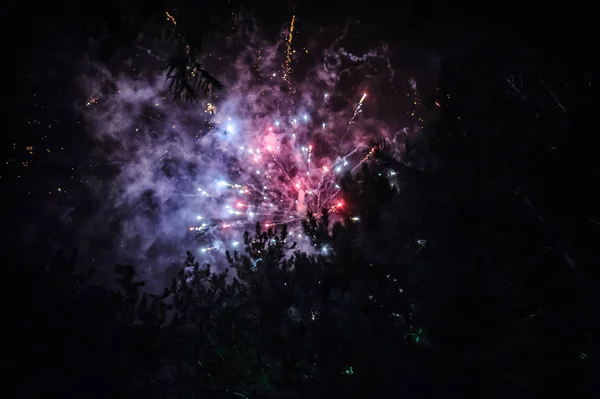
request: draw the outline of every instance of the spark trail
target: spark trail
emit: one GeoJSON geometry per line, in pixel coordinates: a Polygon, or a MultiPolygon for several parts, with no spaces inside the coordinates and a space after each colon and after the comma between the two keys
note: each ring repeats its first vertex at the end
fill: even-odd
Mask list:
{"type": "Polygon", "coordinates": [[[291,65],[292,61],[292,54],[293,56],[292,47],[293,37],[296,17],[293,14],[290,24],[289,31],[286,42],[285,54],[285,58],[282,67],[282,78],[284,82],[285,87],[291,92],[292,88],[291,77],[292,73],[292,69],[291,65]]]}

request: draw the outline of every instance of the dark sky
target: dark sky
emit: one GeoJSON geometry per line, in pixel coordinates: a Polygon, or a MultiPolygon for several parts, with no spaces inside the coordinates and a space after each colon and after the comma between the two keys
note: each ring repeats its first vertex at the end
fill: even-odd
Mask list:
{"type": "MultiPolygon", "coordinates": [[[[557,68],[580,68],[598,56],[594,40],[598,37],[596,24],[591,23],[594,14],[590,9],[571,2],[553,5],[549,2],[523,5],[516,2],[484,2],[458,6],[439,1],[416,1],[394,2],[378,0],[360,2],[326,1],[302,1],[295,5],[286,1],[272,1],[256,7],[258,22],[275,37],[293,14],[297,14],[300,40],[311,36],[310,29],[330,29],[335,36],[343,26],[351,26],[349,43],[355,47],[347,49],[359,53],[382,41],[389,43],[393,65],[409,76],[415,76],[419,81],[435,79],[441,62],[448,60],[458,66],[467,58],[472,62],[505,62],[534,65],[546,68],[555,63],[557,68]]],[[[67,101],[70,92],[71,66],[55,56],[62,52],[76,52],[85,47],[86,37],[78,34],[83,30],[81,14],[86,8],[86,2],[74,2],[58,8],[53,4],[44,3],[33,7],[23,2],[10,12],[19,23],[17,29],[4,34],[14,46],[14,65],[17,73],[9,79],[17,83],[18,89],[10,103],[15,109],[12,117],[17,119],[17,127],[3,135],[2,156],[7,159],[13,158],[14,147],[23,147],[25,134],[21,127],[24,121],[31,119],[32,95],[40,90],[57,93],[52,113],[59,119],[64,111],[60,101],[67,101]]],[[[3,162],[0,181],[6,201],[3,223],[8,237],[18,237],[10,232],[22,228],[20,221],[34,209],[42,207],[48,198],[42,196],[23,198],[24,192],[32,189],[20,179],[13,179],[14,171],[3,162]]],[[[61,138],[65,143],[77,142],[78,138],[61,138]]],[[[42,180],[33,183],[38,189],[45,184],[42,180]]],[[[77,121],[72,119],[67,122],[76,125],[77,121]]]]}
{"type": "MultiPolygon", "coordinates": [[[[598,33],[597,24],[593,23],[594,13],[582,2],[519,2],[515,1],[454,3],[430,0],[386,1],[382,0],[346,2],[340,1],[303,1],[291,2],[279,0],[257,1],[255,8],[259,23],[270,30],[274,36],[279,32],[283,21],[288,21],[291,14],[295,13],[304,26],[341,26],[345,23],[355,23],[352,30],[358,47],[371,45],[375,42],[383,40],[390,43],[398,58],[405,64],[416,69],[422,68],[428,54],[455,57],[461,56],[475,48],[479,48],[490,54],[503,54],[518,52],[519,43],[527,48],[521,55],[530,61],[542,54],[592,56],[589,49],[598,33]]],[[[65,40],[65,32],[73,33],[80,21],[80,13],[86,11],[86,2],[71,2],[58,11],[55,6],[47,3],[29,8],[25,2],[17,6],[12,15],[20,15],[17,51],[17,64],[33,66],[38,59],[36,50],[52,47],[59,40],[65,40]]]]}

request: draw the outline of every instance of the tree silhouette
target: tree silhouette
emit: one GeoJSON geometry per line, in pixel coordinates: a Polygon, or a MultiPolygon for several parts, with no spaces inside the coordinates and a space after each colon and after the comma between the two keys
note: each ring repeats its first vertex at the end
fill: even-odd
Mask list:
{"type": "Polygon", "coordinates": [[[83,14],[83,19],[80,23],[85,31],[97,44],[99,60],[108,62],[121,48],[138,44],[142,41],[150,46],[150,50],[164,59],[164,66],[174,97],[186,101],[194,101],[220,90],[224,87],[200,62],[205,40],[211,35],[231,29],[239,12],[242,12],[242,2],[238,0],[222,2],[196,2],[187,0],[151,3],[136,0],[89,2],[90,10],[83,14]]]}

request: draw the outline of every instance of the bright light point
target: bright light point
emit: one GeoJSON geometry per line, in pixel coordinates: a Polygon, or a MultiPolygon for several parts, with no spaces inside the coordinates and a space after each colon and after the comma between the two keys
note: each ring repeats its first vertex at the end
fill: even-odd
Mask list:
{"type": "Polygon", "coordinates": [[[271,127],[268,128],[269,131],[273,131],[273,128],[271,127]]]}
{"type": "Polygon", "coordinates": [[[308,117],[307,115],[304,115],[304,120],[306,121],[308,117]]]}
{"type": "Polygon", "coordinates": [[[270,152],[272,150],[270,146],[267,146],[267,150],[270,152]]]}
{"type": "Polygon", "coordinates": [[[237,246],[239,245],[239,242],[235,241],[233,243],[232,241],[232,246],[236,247],[237,246]]]}
{"type": "Polygon", "coordinates": [[[249,149],[249,153],[253,153],[253,149],[249,149]]]}
{"type": "Polygon", "coordinates": [[[344,160],[344,164],[343,162],[344,166],[347,165],[347,161],[344,160]]]}
{"type": "Polygon", "coordinates": [[[340,172],[341,171],[341,167],[336,167],[336,172],[340,172]]]}
{"type": "Polygon", "coordinates": [[[328,93],[325,93],[324,97],[327,98],[328,97],[328,93]]]}
{"type": "Polygon", "coordinates": [[[323,123],[322,126],[324,129],[326,127],[326,123],[323,123]]]}
{"type": "Polygon", "coordinates": [[[260,174],[260,171],[258,170],[256,170],[256,174],[260,174]]]}
{"type": "Polygon", "coordinates": [[[295,119],[293,119],[293,123],[296,123],[298,121],[295,119]]]}
{"type": "Polygon", "coordinates": [[[226,130],[228,131],[226,132],[233,133],[233,126],[231,125],[227,125],[226,130]]]}
{"type": "Polygon", "coordinates": [[[291,135],[293,136],[291,137],[296,138],[296,135],[294,134],[291,135]]]}
{"type": "Polygon", "coordinates": [[[275,121],[275,125],[278,126],[279,126],[280,122],[279,121],[275,121]]]}
{"type": "Polygon", "coordinates": [[[300,183],[296,184],[296,188],[300,189],[298,188],[300,188],[300,184],[298,184],[300,183]]]}
{"type": "Polygon", "coordinates": [[[222,180],[218,182],[218,186],[222,187],[228,185],[226,181],[224,181],[222,180]]]}
{"type": "Polygon", "coordinates": [[[203,251],[203,253],[207,251],[207,249],[206,248],[202,248],[201,251],[202,253],[203,251]]]}
{"type": "Polygon", "coordinates": [[[338,202],[336,206],[338,207],[342,207],[343,206],[343,202],[338,202]]]}
{"type": "Polygon", "coordinates": [[[275,77],[276,75],[276,73],[273,73],[272,76],[275,77]]]}
{"type": "Polygon", "coordinates": [[[243,207],[245,205],[241,202],[238,202],[236,205],[239,207],[243,207]]]}
{"type": "Polygon", "coordinates": [[[196,220],[201,220],[204,218],[201,216],[196,216],[196,220]]]}
{"type": "Polygon", "coordinates": [[[253,212],[249,212],[248,214],[251,218],[252,216],[253,218],[254,214],[253,212]]]}
{"type": "Polygon", "coordinates": [[[231,118],[229,116],[228,121],[231,121],[231,118]]]}
{"type": "Polygon", "coordinates": [[[242,150],[244,150],[244,147],[242,146],[239,148],[242,150]]]}

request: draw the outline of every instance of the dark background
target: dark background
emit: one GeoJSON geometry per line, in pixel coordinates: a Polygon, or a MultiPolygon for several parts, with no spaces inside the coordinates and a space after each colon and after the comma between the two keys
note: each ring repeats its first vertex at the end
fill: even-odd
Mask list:
{"type": "MultiPolygon", "coordinates": [[[[310,30],[330,30],[334,35],[350,25],[348,42],[352,47],[347,50],[360,53],[383,41],[389,43],[392,65],[404,75],[414,77],[420,83],[441,82],[444,74],[469,64],[473,87],[486,76],[477,76],[477,64],[484,66],[496,65],[500,68],[520,68],[526,65],[528,70],[558,71],[576,68],[582,74],[593,73],[597,58],[597,24],[592,23],[593,14],[589,8],[572,2],[568,4],[502,2],[454,5],[433,1],[412,1],[326,2],[304,1],[294,4],[283,1],[253,2],[253,10],[259,25],[275,38],[294,13],[298,17],[299,41],[295,45],[302,46],[302,40],[310,36],[310,30]]],[[[109,13],[119,13],[117,2],[75,2],[31,4],[23,3],[12,4],[7,13],[14,24],[5,24],[6,63],[14,68],[14,73],[6,77],[7,90],[5,125],[1,148],[3,160],[0,175],[4,205],[2,218],[5,238],[3,242],[15,256],[21,247],[30,248],[33,240],[43,253],[51,252],[69,241],[68,235],[53,243],[52,233],[44,230],[53,222],[46,219],[45,208],[60,207],[61,199],[50,185],[55,176],[65,176],[84,162],[80,149],[88,145],[84,138],[74,134],[79,122],[68,114],[67,104],[73,101],[74,91],[73,84],[74,66],[68,62],[68,54],[78,54],[87,49],[90,17],[89,10],[97,6],[109,13]],[[22,163],[27,161],[26,145],[35,145],[38,150],[46,142],[52,151],[45,154],[41,167],[23,168],[22,163]],[[52,96],[51,102],[44,101],[46,120],[31,123],[40,113],[40,103],[35,97],[52,96]],[[53,119],[61,129],[47,129],[53,119]]]]}

